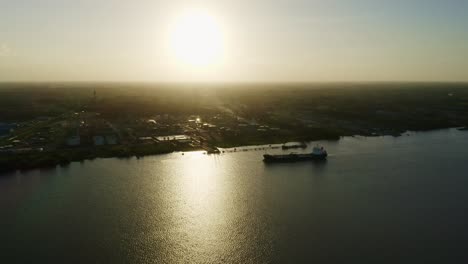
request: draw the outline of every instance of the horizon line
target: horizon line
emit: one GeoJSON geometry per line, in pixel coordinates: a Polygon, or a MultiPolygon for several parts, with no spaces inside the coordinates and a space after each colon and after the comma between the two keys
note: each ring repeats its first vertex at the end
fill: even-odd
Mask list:
{"type": "Polygon", "coordinates": [[[295,84],[299,85],[304,84],[468,84],[468,81],[419,81],[413,80],[407,81],[403,80],[393,81],[106,81],[102,80],[98,81],[86,81],[82,80],[72,81],[26,81],[0,81],[0,84],[127,84],[170,85],[182,85],[186,84],[195,85],[215,85],[219,84],[232,85],[267,84],[289,84],[287,85],[295,84]]]}

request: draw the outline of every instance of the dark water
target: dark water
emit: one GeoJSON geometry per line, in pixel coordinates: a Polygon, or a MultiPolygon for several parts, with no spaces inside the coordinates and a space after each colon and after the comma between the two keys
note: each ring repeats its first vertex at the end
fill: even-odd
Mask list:
{"type": "Polygon", "coordinates": [[[211,156],[195,153],[148,157],[141,159],[108,159],[72,164],[68,167],[0,177],[0,249],[1,263],[210,263],[465,263],[468,252],[468,133],[452,129],[400,137],[360,138],[346,138],[338,142],[323,142],[331,155],[326,163],[307,163],[266,165],[261,162],[263,151],[242,152],[211,156]]]}

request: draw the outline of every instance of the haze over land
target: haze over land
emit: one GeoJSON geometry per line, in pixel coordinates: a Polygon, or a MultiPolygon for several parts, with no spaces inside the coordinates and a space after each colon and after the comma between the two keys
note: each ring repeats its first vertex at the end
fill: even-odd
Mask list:
{"type": "Polygon", "coordinates": [[[179,82],[194,81],[263,82],[292,81],[296,82],[327,81],[468,81],[468,36],[466,26],[468,22],[468,2],[456,0],[441,1],[433,0],[394,1],[348,0],[320,1],[151,1],[147,0],[127,1],[108,0],[94,1],[47,0],[41,1],[29,0],[7,1],[0,3],[0,81],[124,81],[179,82]]]}
{"type": "Polygon", "coordinates": [[[397,136],[408,130],[415,131],[468,126],[468,84],[395,83],[337,84],[302,84],[216,85],[198,84],[174,85],[95,83],[88,84],[70,83],[66,84],[0,84],[0,119],[8,125],[3,129],[11,132],[0,138],[0,164],[3,170],[9,169],[47,166],[98,157],[123,157],[165,153],[175,151],[201,150],[217,153],[217,147],[233,147],[247,145],[282,143],[290,141],[336,140],[343,136],[363,135],[368,136],[392,135],[397,136]]]}
{"type": "Polygon", "coordinates": [[[416,263],[468,263],[468,191],[468,0],[71,0],[0,0],[0,254],[2,263],[416,263]]]}
{"type": "Polygon", "coordinates": [[[348,0],[318,1],[192,1],[42,0],[3,1],[0,10],[0,141],[1,163],[4,169],[40,167],[99,157],[134,156],[192,150],[204,150],[208,153],[219,153],[218,147],[278,143],[326,139],[335,140],[343,136],[362,135],[368,136],[399,135],[408,130],[423,130],[467,126],[468,36],[466,32],[468,2],[453,0],[441,2],[433,0],[394,1],[348,0]]]}

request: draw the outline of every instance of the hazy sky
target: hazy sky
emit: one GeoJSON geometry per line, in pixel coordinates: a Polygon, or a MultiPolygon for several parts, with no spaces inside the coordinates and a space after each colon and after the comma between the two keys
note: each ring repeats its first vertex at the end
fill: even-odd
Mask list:
{"type": "Polygon", "coordinates": [[[230,1],[222,0],[210,1],[100,0],[0,0],[0,81],[272,81],[468,81],[468,0],[340,0],[268,1],[242,0],[230,1]],[[223,63],[202,71],[188,67],[181,70],[179,63],[174,62],[167,45],[171,28],[170,23],[181,11],[192,8],[201,8],[213,15],[222,30],[225,41],[223,63]]]}

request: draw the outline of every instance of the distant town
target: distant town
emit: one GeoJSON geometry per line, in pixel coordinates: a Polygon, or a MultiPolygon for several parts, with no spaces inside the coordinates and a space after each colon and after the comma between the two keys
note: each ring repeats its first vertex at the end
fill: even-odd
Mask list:
{"type": "Polygon", "coordinates": [[[466,127],[468,123],[468,90],[465,84],[420,84],[304,85],[293,85],[287,89],[279,85],[210,87],[158,87],[132,85],[76,84],[51,85],[37,84],[2,84],[0,89],[2,114],[0,118],[0,163],[2,170],[22,169],[51,166],[100,157],[128,157],[184,151],[202,150],[207,154],[218,154],[221,148],[261,144],[285,143],[290,141],[337,140],[342,136],[361,135],[365,136],[400,135],[408,130],[418,131],[450,127],[466,127]]]}

